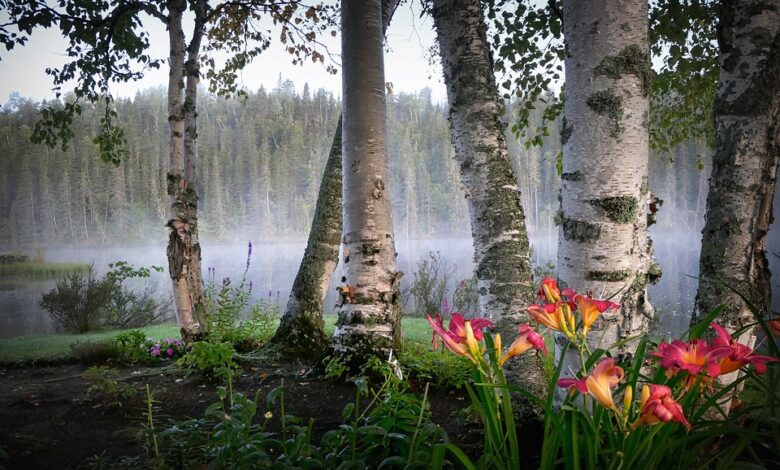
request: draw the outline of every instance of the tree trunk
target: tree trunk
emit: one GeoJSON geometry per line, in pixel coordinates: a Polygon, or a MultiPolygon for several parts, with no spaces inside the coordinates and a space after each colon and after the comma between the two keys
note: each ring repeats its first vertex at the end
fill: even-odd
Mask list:
{"type": "MultiPolygon", "coordinates": [[[[279,326],[271,342],[281,349],[283,353],[300,358],[318,358],[327,347],[328,340],[324,330],[323,315],[323,301],[333,273],[338,264],[339,252],[343,227],[341,210],[342,202],[342,118],[339,117],[331,148],[322,177],[313,219],[305,252],[291,290],[290,296],[279,326]]],[[[398,4],[398,0],[382,0],[383,31],[386,30],[398,4]]]]}
{"type": "Polygon", "coordinates": [[[394,238],[391,215],[391,206],[385,186],[387,178],[388,164],[385,149],[385,90],[383,58],[382,9],[380,0],[343,0],[341,5],[343,80],[343,186],[344,256],[346,285],[333,342],[334,350],[355,364],[362,363],[367,356],[384,355],[392,348],[398,348],[400,341],[400,311],[397,307],[400,276],[396,269],[394,238]]]}
{"type": "MultiPolygon", "coordinates": [[[[518,186],[514,177],[505,139],[505,126],[501,121],[501,107],[479,0],[433,0],[431,11],[434,20],[448,94],[451,135],[470,212],[479,299],[479,314],[493,320],[505,338],[514,338],[519,324],[529,320],[525,308],[533,302],[532,271],[529,256],[529,244],[518,186]]],[[[541,360],[537,355],[527,354],[507,363],[507,374],[510,381],[529,389],[540,396],[544,396],[545,382],[541,360]]]]}
{"type": "MultiPolygon", "coordinates": [[[[651,70],[648,37],[648,6],[646,1],[594,0],[585,3],[577,0],[564,0],[564,34],[566,45],[564,122],[562,131],[563,159],[558,267],[558,277],[577,291],[590,292],[597,298],[610,298],[621,306],[620,311],[608,310],[596,331],[589,336],[605,347],[645,331],[654,311],[647,298],[647,283],[655,280],[661,273],[652,258],[652,247],[647,234],[647,212],[652,195],[648,188],[649,133],[648,129],[651,70]]],[[[631,352],[636,343],[623,347],[619,352],[631,352]]]]}
{"type": "MultiPolygon", "coordinates": [[[[202,287],[200,273],[200,247],[197,241],[197,196],[194,184],[188,178],[185,137],[187,115],[183,101],[185,44],[182,26],[182,16],[185,3],[180,0],[168,0],[168,26],[170,43],[168,101],[169,125],[170,129],[169,170],[167,176],[167,191],[170,203],[169,236],[167,251],[175,309],[183,340],[190,340],[197,336],[201,329],[196,313],[202,294],[202,287]]],[[[194,138],[192,134],[188,140],[194,150],[194,138]]],[[[194,111],[191,118],[194,123],[194,111]]]]}
{"type": "MultiPolygon", "coordinates": [[[[708,196],[700,259],[700,281],[692,324],[719,305],[724,306],[718,321],[731,333],[755,321],[747,305],[731,288],[741,291],[753,305],[765,314],[769,311],[771,296],[770,273],[765,252],[766,236],[772,221],[772,208],[780,151],[780,13],[780,1],[732,0],[723,2],[718,33],[720,52],[720,76],[715,106],[716,120],[716,146],[708,196]]],[[[752,347],[756,335],[749,333],[739,339],[752,347]]]]}

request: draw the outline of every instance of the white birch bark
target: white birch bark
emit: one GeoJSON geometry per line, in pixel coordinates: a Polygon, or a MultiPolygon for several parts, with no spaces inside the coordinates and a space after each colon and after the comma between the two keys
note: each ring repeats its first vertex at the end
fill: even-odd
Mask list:
{"type": "MultiPolygon", "coordinates": [[[[272,342],[283,350],[297,357],[316,358],[322,354],[328,343],[325,333],[322,315],[324,299],[333,273],[337,267],[343,227],[342,218],[342,121],[340,116],[334,136],[333,141],[321,181],[312,223],[305,252],[294,281],[286,308],[272,342]]],[[[398,4],[398,0],[382,0],[382,13],[383,31],[386,31],[393,14],[398,4]]]]}
{"type": "Polygon", "coordinates": [[[385,88],[383,58],[382,8],[379,0],[343,0],[341,6],[342,39],[343,95],[343,207],[345,271],[346,283],[355,293],[341,306],[332,344],[336,352],[359,362],[368,355],[385,356],[389,349],[397,346],[400,341],[400,313],[397,307],[400,273],[396,271],[394,238],[389,193],[386,189],[388,166],[385,148],[385,88]]]}
{"type": "MultiPolygon", "coordinates": [[[[764,314],[768,313],[771,300],[770,274],[766,254],[766,236],[772,221],[772,207],[780,155],[780,26],[780,0],[732,0],[723,2],[719,27],[720,73],[715,109],[716,119],[716,146],[708,196],[700,259],[700,281],[692,324],[720,305],[724,307],[717,321],[731,333],[755,321],[745,302],[726,285],[739,290],[764,314]]],[[[755,332],[749,331],[738,339],[751,347],[755,341],[755,332]]],[[[736,372],[721,380],[726,383],[736,379],[736,372]]]]}
{"type": "MultiPolygon", "coordinates": [[[[660,274],[652,259],[652,246],[647,240],[647,213],[651,195],[647,186],[649,146],[648,132],[650,69],[648,34],[648,6],[646,1],[594,0],[585,1],[565,0],[563,4],[565,47],[565,119],[562,131],[563,149],[563,165],[558,263],[558,277],[579,292],[591,292],[597,298],[610,298],[621,305],[620,312],[609,310],[590,336],[606,348],[618,341],[646,331],[648,319],[654,315],[648,300],[646,285],[660,274]]],[[[631,345],[621,350],[632,350],[631,345]]]]}
{"type": "MultiPolygon", "coordinates": [[[[431,6],[448,94],[451,136],[470,213],[479,299],[479,315],[492,319],[508,341],[516,335],[518,324],[529,321],[525,308],[533,302],[532,270],[529,255],[529,244],[523,210],[520,204],[520,194],[512,169],[504,134],[505,126],[501,121],[501,109],[480,2],[476,0],[432,0],[431,6]]],[[[542,397],[545,392],[543,370],[540,358],[530,353],[506,363],[506,371],[509,381],[524,386],[542,397]]]]}
{"type": "Polygon", "coordinates": [[[169,153],[169,170],[167,176],[167,192],[169,196],[169,238],[167,252],[175,309],[182,336],[185,340],[190,340],[200,332],[200,326],[196,317],[195,307],[197,299],[193,298],[193,287],[200,290],[200,285],[194,286],[190,284],[195,275],[199,279],[200,273],[193,273],[191,263],[194,257],[200,258],[199,246],[193,245],[192,230],[196,221],[196,208],[197,198],[194,186],[186,179],[185,136],[184,78],[185,41],[182,26],[183,10],[186,4],[180,0],[169,0],[167,4],[168,10],[168,28],[170,45],[169,64],[168,104],[170,136],[169,153]]]}

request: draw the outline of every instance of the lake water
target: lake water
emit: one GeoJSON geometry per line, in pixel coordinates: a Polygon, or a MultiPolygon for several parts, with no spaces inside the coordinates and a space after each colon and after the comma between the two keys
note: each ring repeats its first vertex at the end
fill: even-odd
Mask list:
{"type": "MultiPolygon", "coordinates": [[[[663,276],[658,284],[650,287],[650,300],[659,313],[659,324],[655,326],[657,333],[664,336],[678,335],[687,329],[697,285],[697,276],[700,238],[699,233],[652,233],[656,257],[663,268],[663,276]]],[[[266,244],[255,243],[248,276],[253,286],[252,297],[267,298],[283,310],[305,246],[302,241],[266,244]]],[[[39,305],[42,293],[54,287],[55,281],[20,281],[0,280],[0,337],[53,333],[56,329],[47,314],[39,305]]],[[[399,269],[405,273],[401,287],[407,287],[412,280],[417,263],[432,251],[438,251],[452,265],[454,272],[452,285],[469,277],[473,268],[471,238],[448,239],[399,240],[397,245],[399,269]]],[[[136,266],[167,265],[164,246],[144,246],[146,247],[51,249],[45,251],[47,261],[93,263],[97,271],[102,274],[108,269],[108,263],[123,259],[136,266]]],[[[246,261],[247,245],[223,245],[203,243],[203,264],[204,276],[210,267],[215,269],[217,281],[229,276],[235,283],[241,278],[246,261]]],[[[535,264],[542,264],[556,259],[556,240],[549,237],[532,237],[535,264]]],[[[168,274],[155,272],[151,281],[157,282],[160,295],[169,295],[170,290],[168,274]]],[[[326,299],[326,310],[332,310],[335,300],[335,286],[326,299]]],[[[776,256],[771,259],[774,273],[778,271],[776,256]]],[[[340,275],[338,270],[334,278],[334,286],[340,275]]]]}

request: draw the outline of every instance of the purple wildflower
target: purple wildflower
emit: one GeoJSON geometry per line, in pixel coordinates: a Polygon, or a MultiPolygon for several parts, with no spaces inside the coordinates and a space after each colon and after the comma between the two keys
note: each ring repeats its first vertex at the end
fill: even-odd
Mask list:
{"type": "Polygon", "coordinates": [[[170,357],[172,357],[174,353],[173,349],[172,348],[168,348],[166,351],[167,355],[170,357]]]}

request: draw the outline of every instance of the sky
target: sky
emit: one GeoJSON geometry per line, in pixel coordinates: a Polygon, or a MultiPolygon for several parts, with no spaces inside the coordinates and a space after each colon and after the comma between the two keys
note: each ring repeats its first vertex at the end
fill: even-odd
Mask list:
{"type": "MultiPolygon", "coordinates": [[[[443,84],[439,62],[430,63],[429,50],[436,40],[431,18],[420,18],[420,5],[416,2],[405,2],[397,10],[387,33],[385,64],[385,81],[392,82],[394,92],[415,92],[427,87],[431,89],[434,101],[446,102],[446,90],[443,84]]],[[[0,105],[6,104],[11,93],[18,92],[21,96],[37,100],[54,98],[51,79],[45,72],[47,67],[63,65],[66,61],[65,50],[67,45],[57,30],[38,30],[24,47],[17,47],[11,51],[0,50],[0,105]]],[[[277,41],[240,74],[241,84],[252,92],[262,86],[268,89],[274,88],[280,76],[293,81],[299,93],[307,82],[313,91],[320,88],[332,91],[336,97],[341,95],[341,74],[333,75],[326,72],[324,65],[307,62],[302,66],[292,66],[290,56],[280,48],[277,41]]],[[[167,85],[167,66],[163,65],[160,69],[148,71],[142,80],[126,84],[114,84],[111,91],[116,97],[133,97],[138,90],[167,85]]],[[[168,35],[161,22],[153,20],[146,22],[152,40],[151,51],[154,57],[168,57],[168,35]]],[[[339,61],[340,37],[332,38],[328,35],[326,44],[339,61]]],[[[64,86],[64,91],[71,88],[64,86]]]]}

